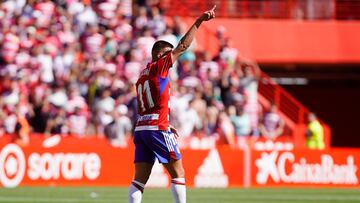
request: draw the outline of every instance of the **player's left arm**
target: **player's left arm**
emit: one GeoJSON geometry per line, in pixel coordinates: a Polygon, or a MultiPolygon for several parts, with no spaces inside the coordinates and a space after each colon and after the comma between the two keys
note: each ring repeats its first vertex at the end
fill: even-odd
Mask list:
{"type": "Polygon", "coordinates": [[[214,7],[212,9],[205,12],[199,17],[198,17],[194,23],[187,32],[182,38],[179,43],[177,47],[173,50],[171,54],[172,56],[172,61],[175,62],[180,56],[182,54],[189,48],[193,40],[196,33],[196,32],[202,23],[204,21],[208,21],[214,18],[215,18],[215,11],[216,5],[214,5],[214,7]]]}

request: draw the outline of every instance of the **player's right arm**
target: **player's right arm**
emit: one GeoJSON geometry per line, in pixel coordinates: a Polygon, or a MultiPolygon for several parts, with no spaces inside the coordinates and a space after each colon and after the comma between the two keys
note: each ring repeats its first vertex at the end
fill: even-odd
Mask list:
{"type": "Polygon", "coordinates": [[[188,49],[192,42],[194,38],[196,32],[200,26],[203,21],[208,21],[214,18],[215,18],[215,11],[216,5],[214,5],[214,7],[212,9],[205,12],[199,17],[198,17],[194,23],[187,32],[182,38],[179,43],[177,47],[172,51],[172,61],[175,62],[180,56],[182,54],[188,49]]]}

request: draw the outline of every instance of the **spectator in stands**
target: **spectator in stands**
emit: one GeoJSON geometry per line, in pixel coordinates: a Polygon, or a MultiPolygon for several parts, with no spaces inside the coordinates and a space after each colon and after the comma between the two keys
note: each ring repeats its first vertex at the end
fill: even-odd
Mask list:
{"type": "Polygon", "coordinates": [[[147,15],[147,11],[146,7],[142,7],[144,6],[140,7],[139,7],[138,11],[138,15],[135,19],[135,28],[138,30],[142,30],[148,23],[149,19],[147,15]]]}
{"type": "Polygon", "coordinates": [[[148,23],[148,24],[151,29],[154,36],[157,37],[161,35],[166,30],[166,26],[165,21],[163,16],[161,15],[160,10],[158,7],[154,6],[155,7],[151,7],[151,19],[148,23]]]}
{"type": "Polygon", "coordinates": [[[16,33],[17,31],[17,27],[15,26],[10,26],[8,30],[7,29],[8,27],[5,28],[3,32],[2,43],[1,49],[0,53],[3,58],[7,63],[11,63],[14,62],[15,57],[20,47],[20,40],[16,33]]]}
{"type": "Polygon", "coordinates": [[[325,148],[324,137],[324,130],[315,113],[311,112],[308,116],[308,123],[306,135],[306,144],[309,149],[316,149],[321,150],[325,148]]]}
{"type": "Polygon", "coordinates": [[[259,66],[254,62],[245,60],[241,60],[240,63],[240,67],[242,71],[243,71],[241,76],[241,71],[238,72],[238,76],[240,76],[240,82],[245,94],[247,95],[247,98],[249,103],[258,102],[257,97],[258,89],[258,85],[260,77],[261,72],[259,66]]]}
{"type": "Polygon", "coordinates": [[[236,137],[237,145],[240,149],[247,149],[248,147],[248,142],[247,138],[251,135],[251,123],[249,115],[247,115],[244,111],[243,104],[239,104],[235,107],[236,106],[230,106],[228,109],[228,113],[229,111],[230,118],[235,129],[235,133],[236,137]]]}
{"type": "Polygon", "coordinates": [[[81,38],[81,44],[84,49],[86,54],[87,54],[87,57],[92,57],[101,56],[104,47],[105,41],[105,37],[99,31],[99,27],[97,24],[93,24],[91,25],[87,25],[86,30],[82,37],[81,38]]]}
{"type": "Polygon", "coordinates": [[[114,32],[111,30],[107,30],[105,33],[105,40],[104,53],[112,57],[116,56],[117,50],[117,43],[114,32]]]}
{"type": "MultiPolygon", "coordinates": [[[[157,3],[148,3],[156,1],[133,2],[140,6],[138,12],[132,12],[131,0],[77,1],[61,1],[39,0],[19,3],[12,1],[1,1],[0,6],[0,41],[2,41],[0,55],[0,132],[15,133],[19,112],[28,120],[30,132],[50,134],[71,134],[79,136],[94,133],[100,135],[117,125],[118,120],[127,120],[136,121],[137,114],[136,91],[133,83],[140,71],[154,41],[162,38],[175,43],[184,33],[185,23],[178,17],[173,17],[173,23],[167,23],[157,3]],[[119,105],[128,108],[128,114],[117,111],[119,105]],[[20,111],[15,111],[18,105],[20,111]]],[[[171,103],[172,115],[175,125],[184,136],[192,136],[195,132],[205,132],[208,139],[214,139],[216,131],[221,133],[226,143],[233,145],[233,137],[238,130],[232,127],[230,118],[224,111],[225,107],[238,104],[245,105],[244,110],[250,117],[253,129],[257,124],[255,113],[259,111],[254,106],[257,92],[258,72],[252,63],[248,72],[243,63],[240,71],[236,69],[236,63],[239,57],[238,51],[232,46],[231,40],[225,36],[225,32],[222,27],[218,32],[221,48],[214,59],[208,52],[196,52],[194,43],[186,53],[182,55],[176,68],[172,69],[170,79],[172,83],[176,83],[181,87],[173,89],[174,99],[171,103]]],[[[129,126],[124,124],[126,133],[129,126]]],[[[232,113],[237,118],[241,114],[232,113]]],[[[124,143],[119,139],[116,143],[124,143]]]]}
{"type": "Polygon", "coordinates": [[[275,139],[283,133],[285,123],[284,122],[279,113],[275,104],[272,104],[268,112],[265,113],[262,118],[260,122],[259,127],[261,135],[265,137],[266,138],[274,140],[275,139]]]}
{"type": "Polygon", "coordinates": [[[111,144],[112,146],[119,147],[127,147],[127,138],[131,136],[130,135],[132,128],[132,124],[130,119],[125,115],[128,113],[128,109],[126,105],[121,104],[113,110],[112,114],[113,118],[112,122],[105,126],[105,135],[111,144]]]}
{"type": "Polygon", "coordinates": [[[212,81],[208,80],[207,80],[203,82],[203,98],[207,105],[208,106],[210,106],[210,103],[214,100],[216,100],[216,97],[214,91],[214,86],[215,86],[212,81]]]}
{"type": "Polygon", "coordinates": [[[142,56],[141,51],[135,49],[131,49],[129,53],[129,61],[126,62],[124,68],[125,77],[129,80],[135,82],[139,75],[141,70],[142,65],[141,61],[143,60],[142,56]]]}
{"type": "Polygon", "coordinates": [[[225,46],[227,40],[226,33],[226,28],[223,26],[218,26],[216,30],[216,36],[218,40],[219,48],[220,51],[221,49],[221,48],[225,46]]]}
{"type": "Polygon", "coordinates": [[[215,99],[211,99],[208,103],[206,111],[205,129],[205,133],[210,136],[214,134],[216,130],[218,117],[219,113],[219,109],[216,105],[216,103],[215,99]]]}
{"type": "Polygon", "coordinates": [[[111,91],[108,89],[104,89],[101,94],[101,98],[96,102],[95,107],[96,105],[95,111],[96,109],[96,129],[97,134],[102,135],[103,135],[104,129],[104,127],[113,121],[113,117],[109,114],[115,109],[115,101],[111,96],[111,91]]]}
{"type": "Polygon", "coordinates": [[[238,50],[234,47],[233,46],[232,41],[230,38],[226,38],[224,42],[224,44],[220,45],[220,51],[219,55],[220,59],[225,67],[223,68],[228,68],[232,69],[234,66],[237,60],[239,55],[238,50]]]}
{"type": "Polygon", "coordinates": [[[240,78],[240,86],[246,99],[245,105],[244,108],[245,113],[249,115],[250,116],[252,132],[253,135],[257,135],[259,134],[258,130],[259,116],[261,115],[262,111],[261,107],[259,104],[257,96],[258,92],[258,85],[260,77],[261,72],[259,67],[255,62],[249,61],[243,59],[243,60],[240,61],[240,67],[236,67],[241,69],[237,69],[237,74],[240,78]]]}
{"type": "Polygon", "coordinates": [[[189,101],[188,106],[179,118],[179,122],[180,126],[178,129],[179,133],[185,138],[191,136],[194,131],[202,128],[202,123],[198,113],[197,113],[195,105],[194,100],[190,100],[192,101],[189,101]]]}
{"type": "Polygon", "coordinates": [[[137,48],[140,50],[139,55],[137,56],[140,61],[146,60],[144,61],[151,59],[151,51],[152,47],[156,40],[153,36],[153,33],[150,26],[145,26],[142,31],[141,35],[137,38],[136,43],[137,48]],[[141,54],[141,58],[140,56],[141,54]]]}
{"type": "Polygon", "coordinates": [[[241,137],[248,136],[251,134],[251,125],[250,118],[244,111],[243,107],[241,105],[237,110],[235,106],[230,106],[228,109],[229,114],[231,121],[234,126],[235,130],[235,134],[237,137],[241,137]]]}
{"type": "Polygon", "coordinates": [[[40,50],[38,55],[37,56],[37,60],[39,64],[39,70],[41,74],[40,77],[41,81],[45,83],[51,84],[53,83],[55,79],[53,73],[53,62],[51,54],[50,56],[50,51],[48,47],[42,46],[44,47],[39,48],[40,50]]]}
{"type": "Polygon", "coordinates": [[[232,97],[231,90],[232,86],[230,78],[230,73],[229,71],[225,71],[222,76],[219,82],[219,85],[221,93],[221,99],[226,108],[227,107],[231,105],[233,101],[232,102],[232,97]]]}
{"type": "Polygon", "coordinates": [[[213,80],[217,78],[215,77],[218,77],[220,72],[220,68],[218,63],[212,60],[211,56],[209,52],[205,52],[204,55],[204,60],[200,62],[199,71],[199,75],[202,80],[213,80]]]}
{"type": "Polygon", "coordinates": [[[206,110],[207,106],[205,101],[203,98],[203,91],[201,87],[199,85],[195,90],[193,99],[191,102],[192,107],[193,107],[196,112],[198,116],[201,121],[201,125],[198,126],[198,129],[203,129],[205,124],[206,116],[206,110]]]}
{"type": "Polygon", "coordinates": [[[17,118],[15,130],[15,140],[14,138],[15,143],[16,143],[21,146],[25,146],[29,144],[29,142],[30,126],[28,121],[25,116],[20,112],[20,108],[17,108],[16,112],[17,118]]]}
{"type": "Polygon", "coordinates": [[[49,136],[57,134],[60,135],[66,135],[68,132],[67,124],[66,111],[60,107],[50,104],[50,114],[46,124],[45,135],[49,136]]]}
{"type": "Polygon", "coordinates": [[[75,106],[75,108],[67,117],[67,123],[70,136],[71,135],[73,135],[81,137],[85,136],[87,134],[88,120],[86,114],[86,112],[82,111],[81,107],[77,106],[75,106]]]}
{"type": "Polygon", "coordinates": [[[218,138],[218,143],[221,145],[225,144],[228,145],[233,148],[236,146],[235,143],[235,130],[233,125],[232,124],[231,120],[228,115],[225,111],[221,111],[223,112],[220,112],[218,117],[216,131],[218,138]]]}

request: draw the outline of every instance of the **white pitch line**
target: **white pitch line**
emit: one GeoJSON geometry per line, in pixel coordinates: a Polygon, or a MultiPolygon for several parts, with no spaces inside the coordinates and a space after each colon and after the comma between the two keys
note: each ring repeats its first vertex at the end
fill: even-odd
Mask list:
{"type": "MultiPolygon", "coordinates": [[[[312,194],[313,196],[294,195],[292,194],[275,195],[265,194],[243,194],[240,196],[227,196],[229,195],[224,196],[220,194],[217,194],[216,197],[220,199],[224,198],[225,199],[229,199],[250,200],[279,200],[300,201],[359,201],[359,203],[360,203],[360,196],[343,196],[335,195],[331,194],[327,196],[323,195],[315,196],[317,195],[312,194]]],[[[213,198],[213,196],[206,195],[198,195],[197,194],[196,199],[202,199],[203,196],[205,199],[210,197],[213,198]]]]}
{"type": "Polygon", "coordinates": [[[100,199],[96,198],[92,199],[68,198],[36,198],[22,197],[16,196],[18,197],[5,196],[1,196],[0,198],[0,202],[42,202],[47,202],[45,203],[52,202],[71,202],[75,203],[86,202],[92,202],[90,201],[99,202],[119,202],[119,200],[117,199],[100,199]]]}
{"type": "MultiPolygon", "coordinates": [[[[293,201],[325,201],[334,202],[355,201],[360,201],[360,196],[339,196],[335,195],[323,196],[324,195],[316,196],[308,196],[287,194],[281,195],[257,194],[259,195],[251,194],[242,194],[244,195],[234,197],[234,196],[230,197],[228,196],[216,195],[217,199],[222,200],[230,199],[245,200],[279,200],[292,202],[293,201]]],[[[100,203],[104,202],[119,202],[121,199],[121,197],[112,199],[107,199],[95,198],[91,199],[77,198],[36,198],[16,196],[0,196],[0,202],[4,202],[8,203],[15,202],[32,202],[43,203],[41,202],[47,203],[54,202],[69,203],[94,202],[100,203]]],[[[198,200],[205,199],[209,198],[209,196],[197,195],[194,199],[198,200]]]]}
{"type": "Polygon", "coordinates": [[[310,196],[296,195],[292,195],[288,194],[290,195],[261,195],[261,198],[254,196],[251,198],[258,199],[256,198],[261,199],[280,200],[289,200],[294,201],[298,200],[313,201],[315,200],[320,201],[345,201],[343,200],[352,201],[360,201],[360,196],[350,197],[352,196],[339,196],[335,195],[323,196],[310,196]]]}

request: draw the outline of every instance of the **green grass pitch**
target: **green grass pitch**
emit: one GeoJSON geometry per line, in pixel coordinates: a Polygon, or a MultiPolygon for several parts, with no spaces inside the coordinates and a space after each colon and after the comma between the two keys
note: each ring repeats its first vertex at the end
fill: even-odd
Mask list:
{"type": "MultiPolygon", "coordinates": [[[[188,189],[188,203],[334,203],[360,203],[360,189],[300,189],[268,188],[263,188],[259,189],[188,189]]],[[[0,188],[0,203],[10,203],[14,202],[19,203],[94,203],[127,203],[127,188],[111,187],[21,187],[13,189],[0,188]]],[[[143,203],[169,203],[173,202],[169,189],[160,189],[146,188],[143,198],[143,203]]]]}

